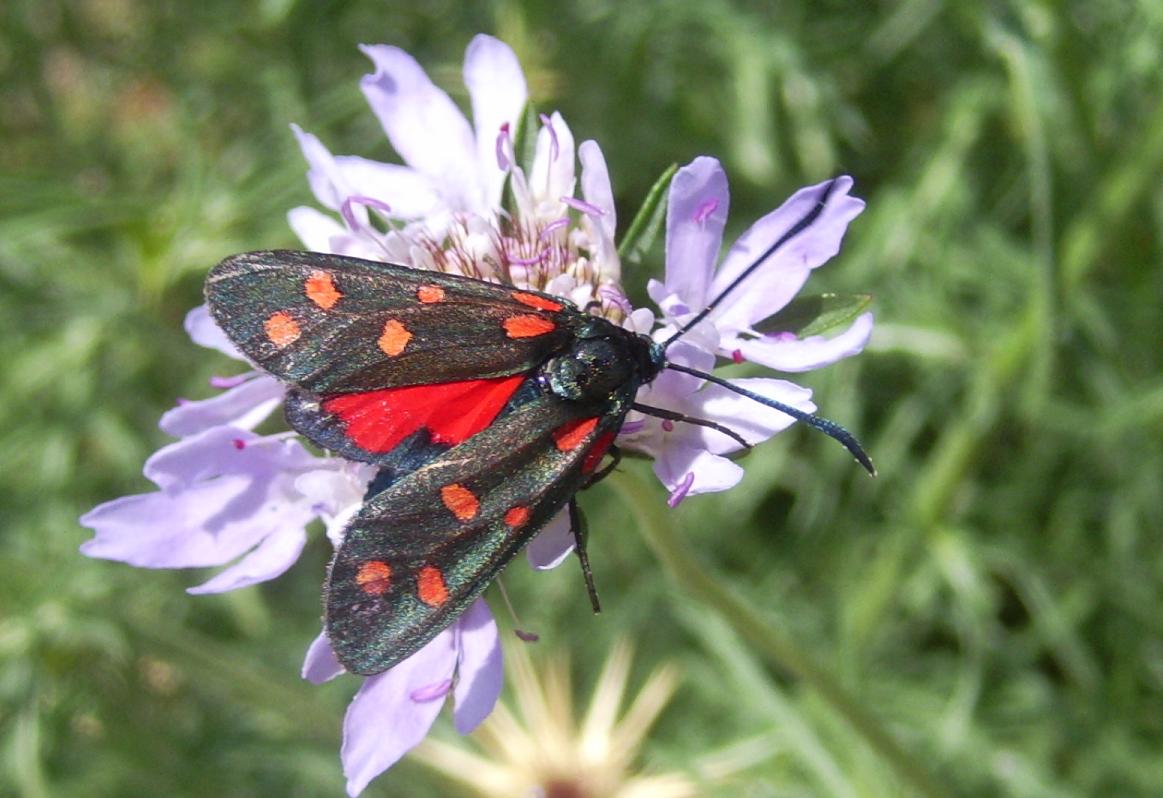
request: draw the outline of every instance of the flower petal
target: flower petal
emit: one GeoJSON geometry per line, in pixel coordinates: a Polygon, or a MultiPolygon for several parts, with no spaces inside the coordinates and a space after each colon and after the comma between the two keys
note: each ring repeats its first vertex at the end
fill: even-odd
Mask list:
{"type": "Polygon", "coordinates": [[[526,82],[518,60],[510,47],[494,37],[478,34],[470,43],[466,51],[464,66],[464,81],[470,95],[475,129],[477,161],[480,167],[485,190],[484,200],[488,205],[498,206],[506,173],[497,167],[494,155],[497,137],[505,123],[514,130],[528,97],[526,82]]]}
{"type": "Polygon", "coordinates": [[[191,486],[197,482],[224,475],[241,475],[251,478],[268,479],[279,471],[305,470],[315,467],[334,467],[325,460],[314,456],[296,441],[276,438],[264,438],[245,430],[224,426],[209,429],[166,446],[154,453],[146,462],[143,469],[145,476],[162,488],[170,490],[191,486]]]}
{"type": "Polygon", "coordinates": [[[789,240],[749,277],[746,286],[730,293],[713,315],[721,329],[746,329],[784,307],[798,292],[812,270],[825,262],[837,253],[849,222],[863,210],[864,202],[847,194],[853,184],[849,176],[841,176],[832,181],[801,189],[777,209],[759,220],[734,243],[712,281],[708,299],[716,296],[734,282],[764,251],[797,225],[818,205],[830,185],[835,184],[822,211],[812,224],[789,240]]]}
{"type": "Polygon", "coordinates": [[[529,188],[535,198],[542,203],[552,203],[556,208],[561,197],[573,197],[575,185],[575,147],[573,134],[559,112],[554,112],[546,125],[542,126],[537,135],[534,158],[528,179],[529,188]]]}
{"type": "MultiPolygon", "coordinates": [[[[768,407],[719,385],[707,384],[691,398],[687,411],[692,416],[713,420],[740,435],[753,445],[763,442],[795,422],[792,417],[776,409],[768,407]]],[[[811,399],[812,391],[785,380],[766,378],[733,379],[732,384],[806,412],[814,412],[816,408],[811,399]]],[[[683,425],[682,433],[685,441],[720,455],[739,451],[739,444],[727,436],[713,430],[693,425],[683,425]]]]}
{"type": "Polygon", "coordinates": [[[284,529],[305,526],[311,517],[294,505],[274,501],[264,502],[264,491],[244,476],[233,474],[170,494],[162,491],[120,498],[100,505],[82,517],[79,523],[95,531],[95,537],[81,545],[81,552],[90,557],[120,561],[134,566],[152,568],[202,567],[223,565],[248,551],[269,535],[284,529]]]}
{"type": "Polygon", "coordinates": [[[576,542],[570,524],[568,509],[563,509],[536,535],[526,548],[527,560],[532,567],[538,570],[547,570],[557,567],[573,550],[576,542]]]}
{"type": "Polygon", "coordinates": [[[194,343],[204,347],[215,349],[235,360],[245,361],[246,359],[233,344],[214,320],[210,314],[207,306],[203,304],[190,310],[185,317],[184,328],[194,343]]]}
{"type": "Polygon", "coordinates": [[[301,672],[302,678],[315,684],[321,684],[347,672],[338,661],[325,633],[321,632],[311,643],[305,657],[301,672]]]}
{"type": "Polygon", "coordinates": [[[393,146],[407,164],[433,180],[444,201],[451,210],[488,210],[479,177],[475,138],[467,120],[446,93],[434,85],[417,61],[399,48],[383,45],[361,46],[362,51],[373,61],[376,71],[362,79],[361,88],[393,146]]]}
{"type": "Polygon", "coordinates": [[[445,630],[412,656],[384,673],[367,678],[349,706],[344,721],[341,757],[349,796],[357,796],[371,780],[390,767],[425,737],[443,705],[443,696],[425,701],[415,701],[412,696],[436,683],[453,678],[457,658],[453,630],[445,630]]]}
{"type": "Polygon", "coordinates": [[[737,348],[745,359],[783,372],[803,372],[818,368],[859,353],[867,343],[873,329],[873,313],[865,313],[858,317],[846,331],[833,337],[813,336],[808,338],[783,340],[777,337],[767,336],[753,339],[735,338],[724,340],[722,344],[724,348],[737,348]]]}
{"type": "Polygon", "coordinates": [[[665,287],[667,293],[676,294],[691,311],[701,308],[708,302],[708,286],[722,243],[722,235],[729,209],[729,194],[726,176],[717,159],[704,156],[679,169],[672,180],[668,196],[665,287]]]}
{"type": "Polygon", "coordinates": [[[496,623],[484,599],[477,599],[465,612],[457,622],[460,649],[454,697],[454,723],[458,732],[466,734],[472,731],[492,712],[500,693],[503,682],[503,670],[502,653],[496,623]]]}
{"type": "Polygon", "coordinates": [[[729,459],[715,455],[699,447],[680,444],[666,446],[654,463],[655,474],[673,495],[682,488],[682,496],[727,490],[737,484],[742,479],[743,469],[729,459]]]}
{"type": "Polygon", "coordinates": [[[306,543],[307,538],[305,526],[298,526],[288,520],[287,526],[269,535],[238,562],[213,577],[201,585],[187,589],[187,593],[195,595],[222,593],[256,584],[276,578],[284,573],[296,562],[306,543]]]}
{"type": "MultiPolygon", "coordinates": [[[[303,130],[297,125],[292,124],[291,128],[300,146],[301,151],[308,164],[307,179],[315,197],[323,206],[335,211],[339,211],[344,201],[354,193],[346,183],[344,176],[337,166],[335,158],[316,136],[303,130]]],[[[354,211],[361,222],[366,223],[366,209],[358,206],[354,211]]]]}
{"type": "Polygon", "coordinates": [[[259,375],[208,399],[187,401],[164,413],[159,422],[159,427],[167,433],[176,437],[184,437],[197,434],[213,427],[229,426],[241,429],[252,429],[266,419],[283,400],[285,389],[273,376],[259,375]]]}

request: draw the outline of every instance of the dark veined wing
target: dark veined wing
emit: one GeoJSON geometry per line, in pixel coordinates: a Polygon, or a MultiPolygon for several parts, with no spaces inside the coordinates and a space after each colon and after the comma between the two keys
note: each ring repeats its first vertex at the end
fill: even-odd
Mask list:
{"type": "Polygon", "coordinates": [[[461,613],[513,557],[589,480],[625,417],[625,410],[588,409],[547,396],[510,411],[470,439],[404,476],[368,500],[349,526],[331,567],[325,591],[327,635],[340,662],[351,672],[366,674],[382,672],[422,647],[461,613]]]}
{"type": "Polygon", "coordinates": [[[290,251],[263,251],[228,257],[212,270],[206,281],[206,298],[213,317],[244,354],[274,376],[319,395],[512,375],[530,370],[571,343],[573,326],[585,317],[556,297],[469,278],[335,255],[290,251]]]}

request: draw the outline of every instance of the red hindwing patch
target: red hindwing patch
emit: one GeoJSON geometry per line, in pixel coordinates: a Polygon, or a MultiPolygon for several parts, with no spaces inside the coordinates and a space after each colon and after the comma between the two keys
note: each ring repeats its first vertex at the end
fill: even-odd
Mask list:
{"type": "Polygon", "coordinates": [[[366,451],[380,453],[391,451],[404,439],[424,426],[428,429],[433,442],[453,445],[461,443],[490,425],[525,378],[521,373],[511,376],[385,389],[367,392],[340,395],[327,398],[320,404],[323,410],[338,417],[344,424],[346,435],[355,445],[366,451]]]}

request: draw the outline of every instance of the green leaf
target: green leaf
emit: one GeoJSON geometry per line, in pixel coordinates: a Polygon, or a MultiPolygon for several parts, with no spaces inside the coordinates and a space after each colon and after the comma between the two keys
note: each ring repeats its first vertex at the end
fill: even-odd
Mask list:
{"type": "Polygon", "coordinates": [[[828,293],[811,296],[798,296],[776,314],[754,327],[758,332],[791,332],[801,338],[822,334],[834,329],[846,326],[869,306],[873,298],[871,294],[845,294],[828,293]]]}
{"type": "Polygon", "coordinates": [[[671,164],[657,180],[650,190],[643,204],[636,214],[618,248],[619,257],[625,262],[640,263],[653,245],[664,220],[666,206],[664,201],[671,182],[677,170],[677,164],[671,164]]]}

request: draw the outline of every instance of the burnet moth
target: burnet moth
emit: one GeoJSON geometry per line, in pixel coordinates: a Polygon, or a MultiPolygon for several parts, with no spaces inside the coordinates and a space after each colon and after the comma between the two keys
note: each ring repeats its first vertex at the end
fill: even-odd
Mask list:
{"type": "Polygon", "coordinates": [[[813,224],[832,190],[829,185],[818,205],[763,253],[700,312],[662,343],[590,314],[553,295],[455,275],[314,252],[266,251],[229,256],[209,273],[204,290],[213,318],[248,359],[287,384],[286,417],[294,429],[326,450],[379,468],[359,512],[349,523],[329,569],[325,590],[325,628],[336,657],[350,673],[381,673],[412,654],[455,620],[529,541],[567,504],[592,601],[597,608],[574,494],[608,474],[619,458],[613,441],[631,409],[677,422],[706,425],[747,445],[737,434],[715,423],[636,403],[637,391],[665,369],[685,372],[724,386],[836,438],[872,474],[873,465],[855,438],[838,424],[742,389],[720,378],[667,360],[667,348],[702,320],[781,246],[813,224]]]}

